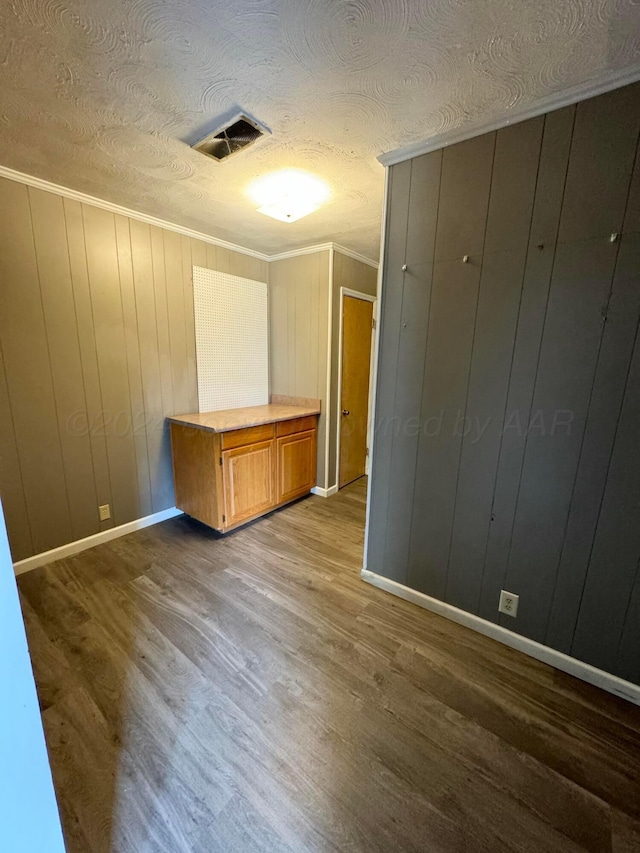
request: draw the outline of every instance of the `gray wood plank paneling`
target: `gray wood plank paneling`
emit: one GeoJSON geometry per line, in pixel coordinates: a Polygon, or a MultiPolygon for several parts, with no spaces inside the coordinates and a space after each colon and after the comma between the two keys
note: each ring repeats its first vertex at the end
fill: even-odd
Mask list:
{"type": "Polygon", "coordinates": [[[634,683],[640,683],[640,656],[637,652],[640,648],[640,561],[636,569],[635,582],[629,600],[626,617],[615,660],[612,670],[617,675],[634,683]]]}
{"type": "Polygon", "coordinates": [[[446,600],[455,606],[474,612],[478,611],[483,572],[484,558],[491,517],[493,497],[509,382],[525,263],[526,244],[519,251],[494,253],[484,257],[467,398],[455,504],[455,510],[447,575],[446,600]]]}
{"type": "Polygon", "coordinates": [[[407,572],[409,544],[417,453],[420,437],[421,401],[433,271],[433,263],[442,160],[442,151],[416,158],[412,165],[409,204],[409,226],[407,234],[406,254],[408,269],[403,278],[401,314],[397,367],[398,379],[393,390],[393,409],[400,428],[392,444],[388,486],[388,508],[384,563],[403,575],[407,572]]]}
{"type": "MultiPolygon", "coordinates": [[[[287,351],[289,355],[286,365],[287,379],[287,385],[291,389],[291,393],[295,393],[295,367],[297,355],[296,305],[296,297],[295,288],[290,288],[287,293],[286,309],[287,313],[287,351]]],[[[299,258],[293,258],[292,263],[294,281],[298,279],[300,272],[299,258]]]]}
{"type": "Polygon", "coordinates": [[[215,269],[221,272],[227,272],[229,271],[223,261],[223,258],[218,259],[218,247],[207,243],[205,246],[205,263],[201,265],[211,269],[215,269]]]}
{"type": "MultiPolygon", "coordinates": [[[[616,657],[628,612],[640,557],[640,526],[638,522],[640,503],[640,445],[638,441],[638,425],[640,421],[640,337],[636,337],[636,342],[601,509],[574,638],[571,650],[573,655],[603,669],[610,668],[616,657]]],[[[634,653],[638,661],[638,648],[634,653]]]]}
{"type": "Polygon", "coordinates": [[[85,409],[85,397],[73,291],[71,279],[63,203],[61,196],[30,188],[29,193],[33,231],[55,404],[64,468],[64,477],[70,514],[73,539],[80,539],[98,532],[99,528],[98,507],[88,431],[83,428],[77,429],[78,417],[85,409]]]}
{"type": "MultiPolygon", "coordinates": [[[[369,568],[525,635],[636,681],[640,680],[639,558],[640,546],[637,437],[632,447],[630,422],[640,422],[626,373],[640,315],[640,164],[637,159],[640,128],[640,83],[453,147],[443,152],[434,271],[427,329],[403,351],[403,324],[422,317],[420,306],[412,306],[407,282],[396,287],[394,305],[383,298],[381,362],[378,371],[377,431],[384,405],[387,425],[414,407],[421,352],[425,353],[420,418],[424,428],[414,455],[414,436],[387,440],[385,465],[374,462],[369,540],[369,568]],[[517,620],[497,614],[500,588],[520,594],[517,620]],[[441,418],[435,435],[426,438],[425,420],[441,418]],[[411,510],[408,560],[404,515],[411,510]],[[389,544],[382,560],[376,550],[384,536],[389,544]],[[392,344],[384,350],[387,316],[392,344]],[[609,242],[611,232],[624,233],[620,240],[609,242]],[[471,265],[461,264],[463,254],[471,255],[471,265]],[[628,465],[623,469],[621,441],[628,465]]],[[[420,233],[420,222],[404,203],[399,212],[388,211],[387,233],[420,233]]],[[[392,269],[387,255],[384,271],[385,283],[392,269]]]]}
{"type": "Polygon", "coordinates": [[[138,324],[139,348],[143,389],[145,418],[151,485],[152,510],[156,512],[162,509],[165,498],[162,461],[163,446],[162,441],[164,418],[158,347],[154,285],[151,249],[150,228],[147,224],[131,220],[130,224],[132,255],[132,263],[138,324]]]}
{"type": "Polygon", "coordinates": [[[195,346],[195,322],[192,275],[193,265],[191,239],[185,236],[181,236],[181,247],[185,332],[187,360],[187,380],[188,395],[187,412],[198,412],[197,370],[195,346]]]}
{"type": "MultiPolygon", "coordinates": [[[[151,226],[150,231],[152,265],[154,289],[156,330],[157,334],[161,387],[164,414],[168,415],[175,412],[173,382],[172,358],[169,329],[164,239],[162,230],[155,226],[151,226]]],[[[168,425],[164,425],[163,430],[168,432],[168,425]]]]}
{"type": "MultiPolygon", "coordinates": [[[[1,179],[0,198],[3,208],[0,267],[1,289],[0,346],[5,347],[0,393],[5,401],[0,418],[0,489],[4,498],[15,559],[21,559],[173,504],[169,443],[163,439],[165,410],[198,410],[191,263],[207,266],[207,244],[155,228],[152,254],[149,228],[134,220],[139,294],[134,281],[129,218],[1,179]],[[111,504],[113,518],[100,523],[96,509],[99,504],[111,504]],[[152,468],[156,493],[152,500],[152,468]]],[[[233,273],[265,281],[268,274],[265,261],[212,247],[208,258],[233,273]]]]}
{"type": "Polygon", "coordinates": [[[577,107],[565,196],[559,235],[560,242],[599,237],[621,231],[640,126],[640,84],[634,84],[582,102],[577,107]]]}
{"type": "Polygon", "coordinates": [[[405,261],[411,170],[411,161],[392,166],[389,173],[387,212],[388,219],[384,263],[384,276],[380,301],[379,320],[380,324],[377,383],[371,474],[374,484],[379,483],[381,488],[373,489],[369,511],[369,527],[370,535],[367,553],[367,567],[372,570],[401,582],[406,582],[406,574],[401,567],[386,565],[384,559],[389,498],[387,486],[390,476],[391,454],[396,427],[394,407],[402,305],[403,272],[401,268],[405,261]]]}
{"type": "Polygon", "coordinates": [[[319,270],[319,259],[317,255],[309,255],[310,275],[304,278],[300,277],[294,290],[295,318],[294,326],[299,333],[297,339],[296,358],[291,361],[294,371],[294,387],[297,391],[305,386],[311,376],[315,387],[316,365],[312,360],[312,352],[313,342],[311,324],[311,291],[318,280],[319,270]]]}
{"type": "Polygon", "coordinates": [[[541,252],[552,248],[556,244],[565,191],[567,172],[576,111],[575,105],[545,115],[544,127],[529,240],[530,249],[542,246],[541,252]]]}
{"type": "Polygon", "coordinates": [[[455,510],[447,575],[446,599],[452,604],[476,612],[479,606],[485,554],[515,339],[541,147],[544,119],[540,118],[499,131],[497,135],[474,342],[467,397],[464,435],[457,478],[455,510]]]}
{"type": "Polygon", "coordinates": [[[544,123],[544,116],[514,125],[498,131],[496,137],[495,152],[484,250],[484,254],[498,252],[524,252],[528,243],[544,123]]]}
{"type": "MultiPolygon", "coordinates": [[[[79,202],[64,199],[64,206],[71,277],[77,321],[77,333],[81,357],[86,413],[86,418],[79,421],[86,424],[89,434],[97,505],[112,504],[112,498],[106,438],[102,425],[103,419],[103,409],[94,330],[93,312],[89,284],[82,207],[79,202]]],[[[101,531],[115,525],[112,518],[99,523],[101,531]]]]}
{"type": "Polygon", "coordinates": [[[166,292],[173,395],[173,413],[188,413],[189,399],[189,385],[183,274],[181,239],[179,235],[168,231],[163,231],[166,279],[166,292]]]}
{"type": "Polygon", "coordinates": [[[539,641],[544,640],[554,584],[573,488],[582,439],[603,329],[602,313],[609,296],[617,250],[607,239],[561,244],[557,249],[535,388],[515,517],[505,589],[521,595],[517,620],[501,617],[504,625],[539,641]]]}
{"type": "Polygon", "coordinates": [[[270,356],[270,385],[272,393],[288,395],[294,393],[289,389],[288,376],[288,296],[289,288],[281,270],[279,269],[274,271],[270,277],[269,292],[270,356]]]}
{"type": "Polygon", "coordinates": [[[497,605],[500,591],[504,584],[526,438],[525,430],[529,420],[555,250],[575,108],[570,108],[546,115],[532,217],[530,240],[517,330],[493,502],[492,516],[485,556],[479,615],[492,621],[498,621],[497,605]]]}
{"type": "Polygon", "coordinates": [[[207,267],[207,244],[195,239],[191,238],[190,242],[191,244],[192,262],[194,266],[207,267]]]}
{"type": "MultiPolygon", "coordinates": [[[[329,329],[331,306],[330,280],[332,259],[331,254],[329,251],[322,253],[320,260],[320,270],[318,284],[318,336],[320,360],[318,366],[317,397],[324,401],[327,395],[326,389],[328,368],[333,342],[333,330],[330,337],[329,329]]],[[[324,454],[321,453],[322,441],[326,443],[329,426],[328,412],[324,418],[321,412],[318,429],[318,472],[319,482],[325,482],[329,488],[336,482],[328,478],[331,465],[331,458],[325,470],[324,454]]],[[[328,408],[329,402],[323,402],[323,407],[328,408]]]]}
{"type": "Polygon", "coordinates": [[[326,489],[325,459],[326,455],[326,430],[331,414],[327,400],[329,273],[329,250],[317,252],[273,262],[269,275],[269,305],[270,393],[321,399],[321,415],[319,421],[317,463],[317,484],[326,489]]]}
{"type": "Polygon", "coordinates": [[[144,515],[152,514],[151,490],[142,374],[140,362],[139,334],[135,298],[131,252],[131,238],[128,218],[116,215],[115,222],[121,292],[129,387],[130,411],[128,418],[122,418],[122,428],[130,428],[134,440],[140,513],[144,515]]]}
{"type": "Polygon", "coordinates": [[[73,536],[68,502],[46,331],[34,244],[27,186],[0,178],[0,339],[3,352],[7,383],[34,549],[39,553],[72,540],[73,536]]]}
{"type": "Polygon", "coordinates": [[[640,138],[636,149],[635,162],[629,192],[623,227],[623,232],[636,232],[640,231],[640,138]]]}
{"type": "Polygon", "coordinates": [[[492,133],[474,138],[444,149],[443,154],[441,188],[435,251],[435,258],[439,261],[461,257],[465,255],[479,255],[483,252],[496,134],[492,133]]]}
{"type": "Polygon", "coordinates": [[[114,214],[110,212],[83,204],[83,217],[86,243],[87,263],[94,320],[94,330],[103,408],[103,426],[106,438],[112,497],[112,516],[116,525],[138,518],[140,514],[135,449],[132,433],[127,426],[131,413],[126,346],[120,284],[114,214]]]}
{"type": "Polygon", "coordinates": [[[441,150],[417,158],[412,161],[405,261],[409,268],[408,280],[422,272],[423,265],[433,264],[435,249],[435,237],[438,217],[443,151],[441,150]]]}
{"type": "Polygon", "coordinates": [[[444,596],[455,499],[456,484],[462,438],[462,422],[464,418],[480,278],[480,259],[473,256],[467,264],[459,259],[435,263],[433,278],[420,420],[422,425],[416,469],[416,477],[409,552],[409,584],[417,589],[440,598],[444,596]]]}
{"type": "Polygon", "coordinates": [[[612,290],[588,415],[558,572],[546,640],[547,644],[566,653],[570,651],[602,497],[621,407],[640,314],[640,288],[637,283],[640,266],[640,234],[627,234],[621,241],[612,290]]]}
{"type": "Polygon", "coordinates": [[[20,466],[17,450],[17,445],[6,379],[2,349],[0,345],[0,495],[7,527],[12,558],[14,562],[30,556],[33,552],[33,547],[20,466]]]}

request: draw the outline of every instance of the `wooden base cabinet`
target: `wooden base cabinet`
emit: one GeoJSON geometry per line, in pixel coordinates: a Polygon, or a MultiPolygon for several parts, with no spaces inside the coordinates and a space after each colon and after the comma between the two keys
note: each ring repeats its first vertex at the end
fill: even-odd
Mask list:
{"type": "Polygon", "coordinates": [[[316,476],[316,429],[277,438],[276,442],[277,474],[277,497],[278,503],[284,503],[297,498],[309,492],[315,484],[316,476]]]}
{"type": "Polygon", "coordinates": [[[189,515],[222,532],[227,531],[308,493],[316,483],[317,415],[218,433],[183,424],[170,423],[176,506],[189,515]]]}
{"type": "Polygon", "coordinates": [[[274,475],[274,444],[271,440],[251,445],[238,447],[232,450],[223,451],[222,458],[225,516],[224,523],[226,527],[233,526],[269,511],[276,505],[274,475]]]}

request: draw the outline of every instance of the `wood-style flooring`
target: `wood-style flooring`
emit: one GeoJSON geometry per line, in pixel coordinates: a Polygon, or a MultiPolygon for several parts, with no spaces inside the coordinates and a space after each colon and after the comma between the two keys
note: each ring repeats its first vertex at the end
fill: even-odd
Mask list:
{"type": "Polygon", "coordinates": [[[632,853],[640,850],[640,709],[360,581],[366,483],[359,481],[327,500],[313,496],[224,538],[182,516],[21,576],[20,588],[54,776],[69,853],[201,853],[241,851],[527,851],[632,853]]]}

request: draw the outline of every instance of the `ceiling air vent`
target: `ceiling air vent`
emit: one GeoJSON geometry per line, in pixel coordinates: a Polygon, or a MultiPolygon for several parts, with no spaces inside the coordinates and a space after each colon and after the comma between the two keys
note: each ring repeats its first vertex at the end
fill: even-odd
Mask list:
{"type": "Polygon", "coordinates": [[[230,123],[210,133],[192,146],[196,150],[217,161],[221,161],[249,146],[269,132],[266,128],[242,113],[232,119],[230,123]]]}

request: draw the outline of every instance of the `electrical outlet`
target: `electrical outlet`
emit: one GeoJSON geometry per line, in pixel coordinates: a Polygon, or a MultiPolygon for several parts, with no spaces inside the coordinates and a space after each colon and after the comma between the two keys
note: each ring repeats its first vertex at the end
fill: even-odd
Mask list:
{"type": "Polygon", "coordinates": [[[110,519],[111,517],[110,507],[108,503],[105,505],[101,505],[98,507],[99,515],[99,520],[104,521],[110,519]]]}
{"type": "Polygon", "coordinates": [[[498,610],[500,612],[515,618],[517,615],[519,600],[519,596],[501,589],[498,610]]]}

